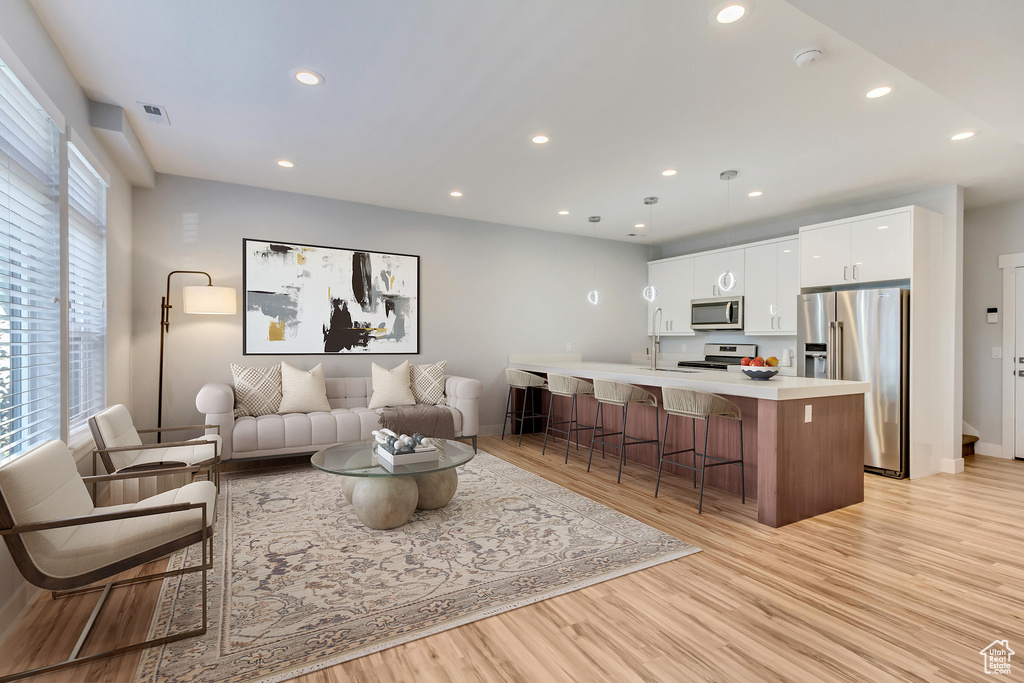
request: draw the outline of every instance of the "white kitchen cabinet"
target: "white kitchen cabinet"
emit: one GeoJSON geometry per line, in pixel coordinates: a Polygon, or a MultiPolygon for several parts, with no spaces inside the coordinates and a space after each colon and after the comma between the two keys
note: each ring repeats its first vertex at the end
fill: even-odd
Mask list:
{"type": "Polygon", "coordinates": [[[745,281],[744,264],[744,248],[739,248],[696,255],[694,259],[694,291],[693,298],[698,299],[740,296],[744,294],[745,281]],[[730,271],[736,279],[735,286],[730,290],[723,290],[720,285],[720,278],[722,274],[730,271]]]}
{"type": "Polygon", "coordinates": [[[648,311],[647,334],[652,334],[653,314],[659,306],[662,310],[660,335],[692,335],[693,331],[690,327],[690,302],[693,297],[694,275],[694,258],[681,258],[665,261],[649,263],[649,282],[658,289],[659,294],[655,302],[648,302],[648,311]]]}
{"type": "Polygon", "coordinates": [[[802,287],[821,287],[906,279],[912,275],[912,217],[910,209],[897,212],[884,213],[858,219],[824,225],[800,228],[800,283],[802,287]]]}
{"type": "Polygon", "coordinates": [[[799,292],[799,239],[790,239],[785,241],[753,246],[745,249],[745,276],[747,293],[744,300],[744,334],[796,334],[796,303],[799,292]]]}

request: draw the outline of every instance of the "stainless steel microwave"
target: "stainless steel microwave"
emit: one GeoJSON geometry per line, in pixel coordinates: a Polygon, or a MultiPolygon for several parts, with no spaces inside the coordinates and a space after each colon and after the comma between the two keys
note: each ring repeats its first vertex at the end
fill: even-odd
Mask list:
{"type": "Polygon", "coordinates": [[[720,297],[705,299],[695,299],[691,301],[691,330],[742,330],[744,318],[743,313],[743,297],[720,297]]]}

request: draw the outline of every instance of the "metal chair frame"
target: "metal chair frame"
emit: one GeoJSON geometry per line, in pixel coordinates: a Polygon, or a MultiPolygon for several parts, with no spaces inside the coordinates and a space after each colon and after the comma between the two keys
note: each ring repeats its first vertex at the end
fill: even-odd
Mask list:
{"type": "Polygon", "coordinates": [[[535,388],[539,390],[543,388],[539,385],[535,387],[521,387],[510,385],[507,399],[502,431],[501,440],[504,439],[506,422],[511,420],[511,433],[514,434],[515,423],[518,421],[520,425],[519,444],[521,447],[523,435],[525,431],[525,420],[530,419],[537,419],[546,417],[544,413],[537,412],[534,400],[531,396],[530,389],[535,388]],[[525,392],[523,402],[522,408],[517,417],[514,405],[512,404],[513,392],[517,389],[521,389],[525,392]],[[527,404],[528,400],[530,404],[530,411],[527,413],[527,404]]]}
{"type": "Polygon", "coordinates": [[[545,452],[549,433],[553,433],[552,442],[556,439],[554,435],[564,435],[566,442],[565,461],[567,465],[572,434],[576,433],[576,450],[579,451],[579,431],[591,431],[593,440],[593,434],[596,430],[596,425],[581,425],[578,419],[578,408],[577,393],[567,397],[571,398],[569,420],[552,421],[552,414],[555,397],[562,394],[550,393],[549,406],[546,421],[545,437],[542,449],[542,456],[545,452]],[[561,429],[556,425],[569,424],[568,429],[561,429]]]}
{"type": "MultiPolygon", "coordinates": [[[[590,471],[595,445],[600,441],[602,448],[602,459],[604,455],[606,446],[620,451],[620,458],[617,483],[621,483],[621,477],[626,447],[653,443],[657,446],[660,442],[659,427],[659,421],[655,419],[656,433],[656,438],[652,440],[639,437],[627,436],[625,432],[628,413],[628,402],[622,404],[622,432],[604,432],[603,407],[605,403],[599,399],[595,419],[595,430],[592,440],[587,470],[590,471]],[[606,441],[604,437],[621,436],[619,444],[606,441]]],[[[658,406],[652,406],[656,411],[658,406]]]]}
{"type": "MultiPolygon", "coordinates": [[[[705,480],[704,473],[705,468],[736,464],[740,465],[741,485],[741,504],[745,504],[745,493],[742,418],[717,416],[722,418],[736,421],[739,425],[740,447],[740,457],[736,460],[729,460],[715,456],[707,455],[709,424],[710,416],[702,417],[685,416],[691,418],[692,432],[692,448],[669,452],[665,452],[669,425],[669,419],[674,413],[666,412],[664,435],[660,444],[658,472],[655,494],[657,498],[659,490],[663,464],[667,463],[693,471],[693,480],[695,489],[698,471],[701,479],[698,507],[698,514],[702,514],[702,506],[705,480]],[[698,453],[696,449],[696,440],[695,425],[698,418],[704,422],[704,436],[703,451],[698,453]],[[677,455],[686,453],[692,453],[692,465],[666,459],[666,456],[677,455]],[[701,455],[701,465],[697,467],[697,455],[701,455]],[[709,459],[716,462],[707,463],[709,459]]],[[[676,417],[685,417],[680,414],[676,417]]]]}

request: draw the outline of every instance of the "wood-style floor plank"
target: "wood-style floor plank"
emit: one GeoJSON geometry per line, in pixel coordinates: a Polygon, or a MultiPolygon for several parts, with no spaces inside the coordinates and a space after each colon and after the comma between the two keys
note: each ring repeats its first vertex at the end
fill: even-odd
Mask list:
{"type": "MultiPolygon", "coordinates": [[[[913,482],[865,476],[865,503],[775,530],[756,523],[756,506],[724,491],[706,490],[703,516],[696,513],[697,493],[688,477],[663,477],[661,496],[653,498],[655,470],[627,461],[621,486],[615,483],[617,460],[595,458],[593,470],[586,473],[586,452],[571,450],[568,466],[559,447],[541,455],[541,437],[527,436],[521,448],[507,438],[481,437],[480,448],[703,548],[703,552],[454,629],[302,677],[301,683],[333,683],[416,680],[425,683],[457,683],[465,681],[827,681],[964,681],[984,678],[979,650],[997,637],[1024,648],[1024,474],[1024,463],[977,456],[968,459],[963,475],[939,475],[913,482]]],[[[83,597],[60,601],[40,600],[0,650],[0,671],[61,657],[70,647],[95,598],[83,597]]],[[[113,638],[137,637],[148,626],[156,594],[155,585],[127,590],[90,647],[109,647],[113,638]]],[[[135,655],[46,677],[47,681],[130,681],[139,659],[135,655]]]]}

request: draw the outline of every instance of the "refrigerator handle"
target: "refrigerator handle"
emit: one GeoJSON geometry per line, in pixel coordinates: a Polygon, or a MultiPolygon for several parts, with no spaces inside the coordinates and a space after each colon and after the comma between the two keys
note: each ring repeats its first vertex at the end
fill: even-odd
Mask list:
{"type": "Polygon", "coordinates": [[[835,322],[830,321],[829,324],[827,337],[826,356],[826,379],[834,379],[834,368],[835,322]]]}
{"type": "Polygon", "coordinates": [[[844,342],[843,337],[843,324],[840,320],[834,323],[836,329],[835,336],[836,342],[835,365],[835,374],[834,379],[843,379],[843,346],[844,342]]]}

